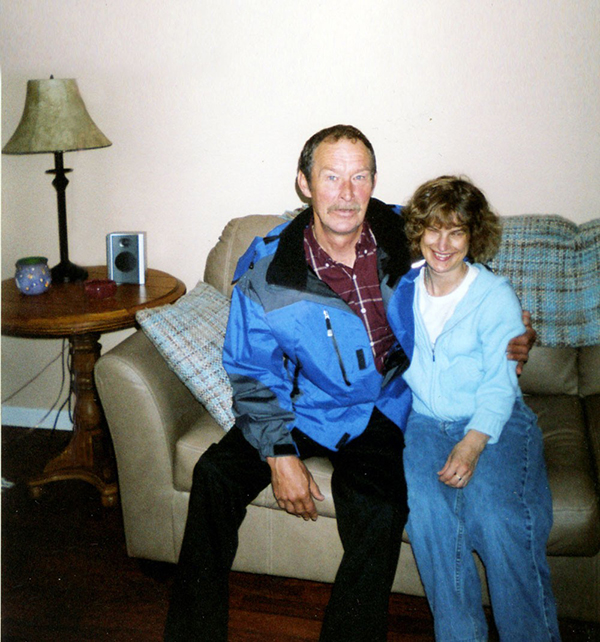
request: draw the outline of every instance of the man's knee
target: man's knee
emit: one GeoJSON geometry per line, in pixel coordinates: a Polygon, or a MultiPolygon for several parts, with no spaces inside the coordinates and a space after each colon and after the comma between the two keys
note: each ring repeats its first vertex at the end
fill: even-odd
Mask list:
{"type": "Polygon", "coordinates": [[[192,496],[198,495],[219,498],[227,504],[232,503],[246,505],[263,489],[270,483],[270,469],[267,463],[262,461],[258,453],[248,444],[240,433],[239,438],[228,433],[221,441],[211,445],[196,463],[193,471],[192,496]]]}
{"type": "Polygon", "coordinates": [[[193,475],[194,484],[204,479],[208,480],[222,478],[228,476],[228,471],[235,472],[239,467],[240,461],[245,461],[252,452],[250,447],[245,440],[238,428],[234,426],[221,440],[212,444],[200,457],[194,466],[193,475]]]}
{"type": "Polygon", "coordinates": [[[201,480],[215,476],[218,471],[218,467],[216,464],[215,459],[211,452],[212,446],[202,454],[196,463],[193,470],[193,483],[197,485],[201,480]]]}

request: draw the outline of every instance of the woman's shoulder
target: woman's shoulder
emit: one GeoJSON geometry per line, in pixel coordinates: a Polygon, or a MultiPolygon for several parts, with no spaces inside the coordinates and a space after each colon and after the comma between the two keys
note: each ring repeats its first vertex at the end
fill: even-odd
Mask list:
{"type": "Polygon", "coordinates": [[[478,271],[477,277],[474,284],[476,292],[488,302],[493,301],[495,308],[500,307],[509,303],[514,303],[520,306],[517,295],[509,279],[504,276],[494,273],[487,267],[481,264],[474,264],[478,271]]]}
{"type": "Polygon", "coordinates": [[[492,271],[488,266],[476,262],[472,267],[476,268],[478,272],[478,279],[480,282],[488,287],[498,287],[502,288],[507,287],[511,289],[513,288],[508,278],[492,271]]]}
{"type": "Polygon", "coordinates": [[[479,301],[482,305],[485,315],[494,317],[498,315],[509,318],[521,318],[521,305],[517,295],[509,280],[505,277],[494,273],[488,268],[480,264],[475,264],[479,270],[478,276],[475,283],[478,283],[478,290],[481,297],[479,301]]]}

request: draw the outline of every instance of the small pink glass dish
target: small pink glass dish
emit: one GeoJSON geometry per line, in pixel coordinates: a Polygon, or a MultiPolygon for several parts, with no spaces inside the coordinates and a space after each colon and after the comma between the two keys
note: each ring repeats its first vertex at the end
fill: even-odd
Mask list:
{"type": "Polygon", "coordinates": [[[107,298],[115,295],[117,291],[117,285],[115,281],[108,279],[94,279],[90,280],[87,280],[84,285],[85,291],[90,298],[101,299],[107,298]]]}

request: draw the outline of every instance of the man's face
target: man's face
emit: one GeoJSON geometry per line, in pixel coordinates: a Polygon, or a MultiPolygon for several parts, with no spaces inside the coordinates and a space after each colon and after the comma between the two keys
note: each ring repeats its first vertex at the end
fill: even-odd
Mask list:
{"type": "Polygon", "coordinates": [[[310,185],[303,173],[298,174],[298,184],[303,194],[312,200],[314,215],[315,231],[318,239],[320,233],[339,235],[351,235],[360,230],[364,220],[369,201],[375,187],[376,177],[372,177],[372,160],[368,148],[360,141],[354,142],[348,139],[341,139],[334,142],[323,141],[315,150],[310,185]]]}

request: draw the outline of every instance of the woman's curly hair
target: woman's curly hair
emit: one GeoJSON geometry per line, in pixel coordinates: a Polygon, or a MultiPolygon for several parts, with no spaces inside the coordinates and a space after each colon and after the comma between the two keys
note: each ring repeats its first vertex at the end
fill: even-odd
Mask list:
{"type": "Polygon", "coordinates": [[[496,253],[500,244],[502,232],[500,219],[491,209],[483,193],[465,177],[451,176],[441,176],[420,186],[403,210],[403,216],[411,253],[416,258],[422,257],[420,242],[426,228],[431,225],[437,225],[443,227],[452,227],[457,224],[467,226],[469,242],[468,256],[471,261],[483,263],[490,260],[496,253]]]}

